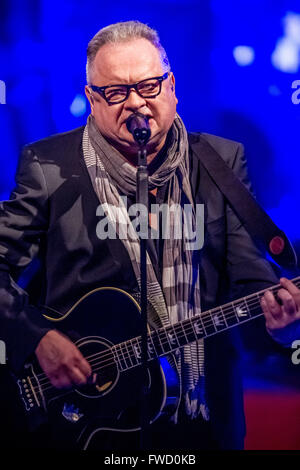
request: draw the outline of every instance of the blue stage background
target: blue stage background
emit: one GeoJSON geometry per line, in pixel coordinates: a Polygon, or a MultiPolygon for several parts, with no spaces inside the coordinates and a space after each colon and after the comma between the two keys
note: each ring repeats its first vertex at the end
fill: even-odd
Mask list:
{"type": "Polygon", "coordinates": [[[300,198],[299,185],[300,163],[298,141],[299,137],[300,105],[292,103],[292,94],[297,92],[292,86],[293,82],[300,79],[300,3],[293,0],[198,1],[135,1],[127,2],[116,0],[112,3],[91,0],[87,3],[81,0],[73,1],[2,0],[0,8],[1,21],[0,38],[1,69],[0,78],[6,85],[6,104],[0,106],[1,153],[0,195],[2,199],[7,197],[14,183],[14,176],[18,155],[22,145],[53,133],[65,131],[85,123],[88,113],[88,107],[84,96],[86,47],[89,40],[102,26],[121,20],[138,19],[157,29],[168,53],[175,76],[179,101],[178,110],[189,130],[213,133],[244,142],[248,156],[249,168],[257,198],[274,219],[288,234],[290,238],[298,243],[300,238],[300,224],[297,219],[300,198]]]}
{"type": "MultiPolygon", "coordinates": [[[[300,195],[300,161],[299,148],[300,96],[300,0],[227,0],[203,0],[125,1],[77,0],[73,1],[55,0],[2,0],[0,4],[0,130],[1,139],[0,154],[0,199],[8,198],[14,183],[14,175],[21,147],[29,142],[83,125],[86,121],[89,110],[84,94],[86,50],[88,41],[102,27],[113,22],[135,19],[145,22],[157,30],[167,51],[176,80],[176,90],[179,101],[178,111],[189,130],[216,134],[239,141],[245,145],[251,179],[258,200],[294,243],[300,259],[300,226],[299,217],[300,195]]],[[[273,381],[277,368],[276,383],[280,383],[279,374],[300,389],[298,371],[278,353],[270,352],[262,362],[261,376],[267,373],[273,381]]],[[[256,376],[249,367],[249,380],[256,376]]]]}

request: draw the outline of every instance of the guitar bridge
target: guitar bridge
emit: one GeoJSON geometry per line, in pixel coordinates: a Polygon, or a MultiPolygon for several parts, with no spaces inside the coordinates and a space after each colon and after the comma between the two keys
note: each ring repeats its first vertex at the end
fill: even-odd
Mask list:
{"type": "Polygon", "coordinates": [[[43,394],[38,380],[33,371],[32,365],[31,364],[26,367],[32,371],[32,376],[28,375],[17,381],[18,387],[19,385],[20,395],[25,405],[25,408],[27,412],[33,411],[32,410],[37,407],[39,408],[43,407],[46,411],[46,407],[43,394]]]}

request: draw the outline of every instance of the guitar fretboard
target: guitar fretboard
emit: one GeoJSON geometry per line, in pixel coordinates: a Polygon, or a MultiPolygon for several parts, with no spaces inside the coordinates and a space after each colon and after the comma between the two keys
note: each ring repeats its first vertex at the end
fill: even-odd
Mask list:
{"type": "MultiPolygon", "coordinates": [[[[238,325],[259,317],[263,314],[260,304],[260,299],[267,290],[271,291],[276,296],[282,285],[276,285],[269,288],[228,303],[222,306],[208,310],[198,315],[169,326],[152,331],[148,336],[148,342],[147,355],[149,361],[168,354],[190,343],[216,334],[238,325]]],[[[112,351],[120,371],[124,371],[141,364],[141,338],[140,336],[116,345],[112,347],[112,351]]],[[[298,287],[300,287],[300,276],[291,281],[298,287]]]]}

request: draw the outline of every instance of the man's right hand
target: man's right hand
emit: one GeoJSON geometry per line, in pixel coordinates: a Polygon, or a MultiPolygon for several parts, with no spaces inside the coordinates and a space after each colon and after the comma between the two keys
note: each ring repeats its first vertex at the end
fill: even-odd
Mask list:
{"type": "Polygon", "coordinates": [[[91,367],[79,350],[68,338],[61,333],[55,330],[49,330],[40,341],[35,351],[37,357],[40,365],[54,387],[65,388],[77,385],[81,385],[85,384],[92,373],[91,367]]]}

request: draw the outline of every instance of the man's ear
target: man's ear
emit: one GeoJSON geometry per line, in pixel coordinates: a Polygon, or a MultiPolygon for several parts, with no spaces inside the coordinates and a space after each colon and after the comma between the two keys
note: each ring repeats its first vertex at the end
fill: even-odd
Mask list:
{"type": "Polygon", "coordinates": [[[178,103],[178,100],[175,93],[175,78],[173,72],[171,75],[171,89],[173,93],[176,100],[176,103],[178,103]]]}
{"type": "Polygon", "coordinates": [[[175,78],[173,73],[171,73],[171,90],[174,91],[175,89],[175,78]]]}
{"type": "Polygon", "coordinates": [[[86,84],[85,89],[85,94],[89,102],[91,107],[91,110],[93,113],[94,99],[89,87],[86,84]]]}

